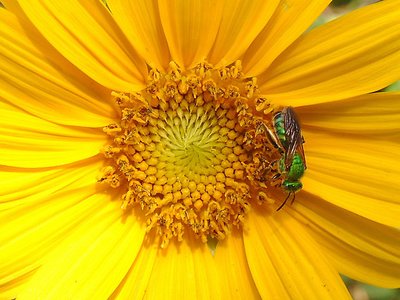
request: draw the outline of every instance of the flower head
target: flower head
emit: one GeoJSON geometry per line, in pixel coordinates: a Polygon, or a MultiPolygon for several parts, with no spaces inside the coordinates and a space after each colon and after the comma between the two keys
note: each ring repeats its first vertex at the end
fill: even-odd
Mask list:
{"type": "Polygon", "coordinates": [[[308,32],[303,33],[330,1],[110,1],[106,5],[99,1],[4,1],[6,9],[0,9],[0,83],[1,135],[0,164],[2,192],[0,199],[1,235],[0,292],[4,298],[181,298],[344,298],[348,296],[338,272],[381,286],[398,287],[400,278],[398,202],[399,93],[374,93],[400,78],[400,13],[397,0],[388,0],[359,10],[308,32]]]}

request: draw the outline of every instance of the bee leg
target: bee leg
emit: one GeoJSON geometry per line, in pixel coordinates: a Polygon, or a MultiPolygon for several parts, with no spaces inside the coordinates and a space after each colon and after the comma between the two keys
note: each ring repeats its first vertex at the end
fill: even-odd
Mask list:
{"type": "Polygon", "coordinates": [[[273,177],[272,175],[272,180],[275,180],[281,177],[281,175],[282,174],[279,173],[275,174],[273,177]]]}
{"type": "Polygon", "coordinates": [[[278,173],[274,175],[271,178],[271,183],[270,181],[271,186],[275,187],[279,187],[281,184],[281,180],[277,180],[281,177],[281,174],[278,173]]]}
{"type": "Polygon", "coordinates": [[[278,139],[273,131],[268,127],[264,124],[263,124],[268,134],[266,135],[270,143],[271,144],[272,144],[274,148],[279,150],[280,152],[283,151],[281,146],[279,142],[278,143],[278,139]]]}
{"type": "Polygon", "coordinates": [[[278,208],[276,211],[279,211],[286,203],[291,194],[290,192],[284,201],[278,208]]]}
{"type": "Polygon", "coordinates": [[[275,159],[277,160],[274,160],[269,163],[271,166],[277,163],[278,163],[279,159],[275,159]]]}
{"type": "Polygon", "coordinates": [[[272,161],[269,163],[269,169],[279,168],[278,167],[279,159],[272,161]]]}

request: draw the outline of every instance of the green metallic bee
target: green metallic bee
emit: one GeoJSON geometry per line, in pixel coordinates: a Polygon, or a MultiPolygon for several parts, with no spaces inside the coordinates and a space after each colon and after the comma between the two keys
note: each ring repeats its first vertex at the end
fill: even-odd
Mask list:
{"type": "Polygon", "coordinates": [[[274,128],[274,132],[268,131],[271,138],[271,142],[278,148],[281,154],[281,158],[278,162],[279,166],[279,172],[278,177],[283,176],[284,179],[281,185],[284,190],[288,192],[288,195],[283,203],[278,207],[277,211],[279,211],[286,203],[292,193],[293,195],[292,204],[295,198],[295,193],[302,188],[302,184],[300,180],[303,175],[306,168],[306,161],[303,146],[304,140],[302,136],[298,119],[292,107],[285,107],[282,111],[276,113],[273,119],[274,128]]]}
{"type": "Polygon", "coordinates": [[[297,153],[295,153],[292,160],[290,167],[288,171],[286,171],[285,161],[285,157],[282,157],[279,161],[279,166],[281,174],[285,177],[281,185],[284,190],[288,192],[288,195],[282,204],[278,207],[277,212],[285,205],[291,194],[293,194],[292,204],[295,198],[295,193],[300,190],[303,186],[300,180],[304,173],[306,167],[304,162],[301,156],[297,153]]]}

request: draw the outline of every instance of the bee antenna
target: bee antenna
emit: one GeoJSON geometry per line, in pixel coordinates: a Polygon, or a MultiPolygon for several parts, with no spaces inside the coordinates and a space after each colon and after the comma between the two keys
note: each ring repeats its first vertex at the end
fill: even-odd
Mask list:
{"type": "Polygon", "coordinates": [[[285,205],[291,194],[290,192],[284,201],[278,208],[276,211],[278,211],[285,205]]]}
{"type": "Polygon", "coordinates": [[[297,194],[293,193],[293,197],[291,202],[291,206],[294,202],[295,198],[295,195],[297,194]]]}

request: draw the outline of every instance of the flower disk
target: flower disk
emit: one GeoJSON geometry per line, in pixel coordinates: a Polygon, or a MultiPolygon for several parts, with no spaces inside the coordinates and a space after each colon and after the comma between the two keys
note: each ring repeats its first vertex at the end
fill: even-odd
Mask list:
{"type": "Polygon", "coordinates": [[[110,164],[104,168],[99,181],[108,183],[111,187],[123,190],[121,209],[127,210],[138,204],[146,214],[148,231],[155,227],[161,238],[161,247],[166,247],[172,237],[182,240],[185,229],[190,228],[192,232],[204,242],[211,238],[224,239],[230,231],[232,226],[240,226],[249,210],[252,198],[259,202],[271,202],[268,187],[277,185],[275,178],[278,171],[272,162],[276,160],[279,154],[269,141],[265,130],[274,112],[270,105],[264,98],[257,97],[256,78],[242,78],[240,61],[229,67],[214,69],[210,64],[204,63],[184,73],[172,61],[169,73],[163,74],[156,70],[151,70],[148,87],[140,93],[130,94],[114,92],[113,95],[120,110],[121,122],[106,126],[104,130],[111,138],[112,142],[103,149],[104,155],[110,160],[110,164]]]}

